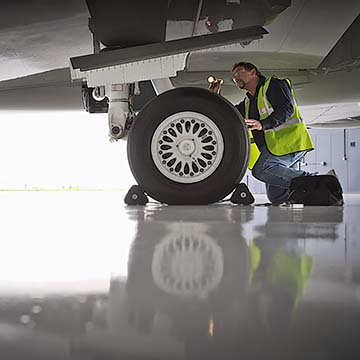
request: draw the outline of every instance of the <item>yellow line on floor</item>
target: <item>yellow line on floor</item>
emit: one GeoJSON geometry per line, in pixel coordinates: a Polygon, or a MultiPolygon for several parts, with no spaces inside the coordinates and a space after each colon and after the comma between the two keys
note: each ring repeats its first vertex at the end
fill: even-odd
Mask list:
{"type": "Polygon", "coordinates": [[[89,188],[71,187],[69,188],[38,188],[18,189],[10,189],[12,188],[4,189],[0,189],[0,192],[76,192],[81,191],[85,192],[86,191],[90,192],[99,191],[125,191],[125,189],[117,188],[107,189],[109,188],[103,189],[89,188]]]}

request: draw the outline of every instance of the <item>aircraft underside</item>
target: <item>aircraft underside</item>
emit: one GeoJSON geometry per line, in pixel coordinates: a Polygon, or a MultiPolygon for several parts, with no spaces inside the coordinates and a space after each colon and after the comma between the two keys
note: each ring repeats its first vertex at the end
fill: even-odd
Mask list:
{"type": "MultiPolygon", "coordinates": [[[[190,54],[208,54],[211,58],[213,49],[226,52],[237,46],[251,48],[255,41],[267,36],[268,32],[264,28],[291,6],[291,0],[281,0],[241,1],[237,0],[203,1],[158,0],[154,1],[104,1],[86,0],[90,15],[89,28],[93,36],[94,54],[71,58],[71,75],[73,80],[81,80],[84,103],[88,112],[108,112],[110,140],[128,139],[128,158],[131,170],[138,183],[138,193],[131,194],[134,201],[145,194],[161,202],[171,204],[207,204],[219,201],[232,192],[240,182],[247,168],[250,148],[248,131],[240,114],[224,97],[204,89],[186,86],[175,89],[170,79],[188,68],[190,54]],[[146,94],[137,110],[134,104],[136,98],[143,90],[146,94]],[[152,88],[145,91],[144,85],[152,83],[152,88]]],[[[320,63],[322,58],[320,53],[310,61],[320,63]]]]}

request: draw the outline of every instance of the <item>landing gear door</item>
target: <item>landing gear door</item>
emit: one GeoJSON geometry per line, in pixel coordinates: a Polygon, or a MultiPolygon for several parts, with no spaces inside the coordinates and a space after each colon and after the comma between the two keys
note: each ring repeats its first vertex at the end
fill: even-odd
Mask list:
{"type": "Polygon", "coordinates": [[[96,34],[101,43],[107,47],[119,47],[123,48],[165,41],[165,37],[168,6],[168,0],[153,0],[149,1],[137,0],[86,0],[87,5],[94,25],[96,34]]]}

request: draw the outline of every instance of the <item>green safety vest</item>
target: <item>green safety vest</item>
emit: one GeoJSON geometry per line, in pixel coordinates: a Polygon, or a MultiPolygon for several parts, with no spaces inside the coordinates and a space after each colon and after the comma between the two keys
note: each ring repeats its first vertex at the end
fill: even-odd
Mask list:
{"type": "Polygon", "coordinates": [[[295,305],[298,304],[303,294],[304,289],[313,269],[313,257],[306,255],[302,255],[280,251],[278,251],[274,256],[272,260],[270,270],[268,275],[268,279],[271,283],[282,287],[294,295],[295,305]]]}
{"type": "MultiPolygon", "coordinates": [[[[294,296],[295,306],[300,301],[307,282],[313,269],[313,257],[304,254],[300,254],[278,250],[272,256],[266,276],[266,280],[271,284],[282,287],[284,289],[294,296]]],[[[249,277],[249,283],[251,283],[262,260],[261,251],[252,239],[249,244],[250,256],[250,265],[251,265],[249,277]]]]}
{"type": "MultiPolygon", "coordinates": [[[[293,102],[294,112],[292,116],[284,123],[272,129],[264,130],[265,143],[270,153],[277,156],[281,156],[300,151],[309,151],[315,149],[309,133],[298,109],[291,83],[289,79],[285,79],[288,83],[290,87],[293,102]]],[[[265,80],[265,82],[260,88],[258,92],[257,106],[260,116],[260,121],[266,119],[274,110],[266,95],[271,80],[273,75],[265,80]]],[[[260,152],[254,141],[251,131],[249,131],[251,144],[250,151],[250,158],[248,167],[252,169],[260,154],[260,152]]],[[[245,102],[245,118],[248,120],[249,116],[250,100],[246,97],[245,102]]]]}

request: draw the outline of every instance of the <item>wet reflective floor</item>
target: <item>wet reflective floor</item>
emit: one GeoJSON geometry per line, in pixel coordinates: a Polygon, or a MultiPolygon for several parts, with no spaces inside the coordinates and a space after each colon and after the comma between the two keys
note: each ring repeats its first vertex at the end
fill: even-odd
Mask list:
{"type": "Polygon", "coordinates": [[[124,194],[119,192],[4,192],[0,194],[1,238],[0,285],[0,360],[25,359],[84,359],[95,360],[130,359],[355,359],[360,358],[360,195],[345,196],[345,207],[287,207],[237,206],[226,202],[207,206],[168,206],[152,203],[144,207],[125,207],[122,201],[124,194]]]}

